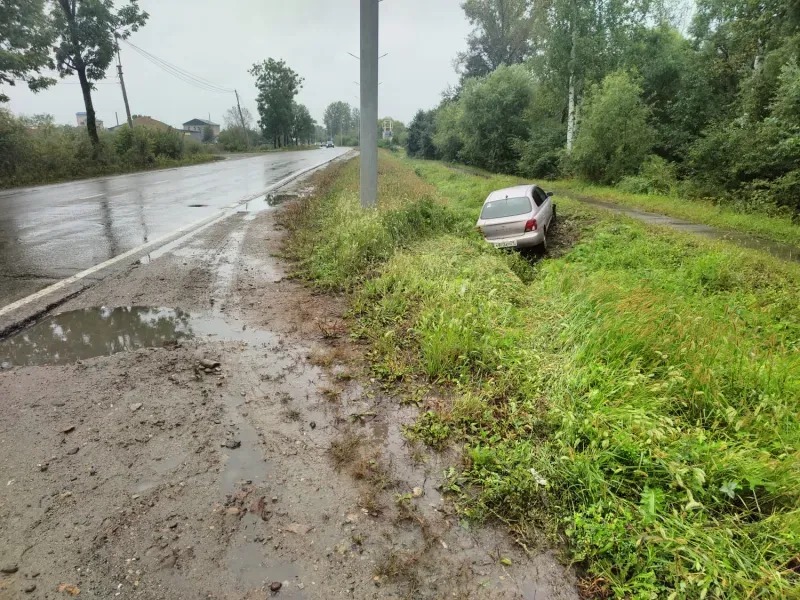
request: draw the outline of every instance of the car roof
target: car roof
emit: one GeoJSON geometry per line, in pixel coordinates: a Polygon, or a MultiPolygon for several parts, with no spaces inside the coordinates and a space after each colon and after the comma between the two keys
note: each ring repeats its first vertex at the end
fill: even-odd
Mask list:
{"type": "Polygon", "coordinates": [[[494,191],[490,193],[485,202],[493,201],[506,198],[510,198],[526,196],[530,197],[532,193],[532,190],[535,186],[531,184],[523,185],[506,188],[494,191]]]}

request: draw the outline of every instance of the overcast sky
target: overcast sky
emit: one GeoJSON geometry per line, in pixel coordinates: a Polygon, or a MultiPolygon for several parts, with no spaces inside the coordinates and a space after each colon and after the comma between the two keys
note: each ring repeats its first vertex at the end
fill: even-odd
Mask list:
{"type": "MultiPolygon", "coordinates": [[[[129,40],[158,57],[224,87],[238,89],[243,103],[256,116],[255,91],[252,77],[246,72],[253,64],[269,57],[283,59],[306,80],[297,100],[308,106],[314,118],[321,122],[324,109],[332,101],[341,100],[358,106],[359,63],[346,52],[359,55],[359,0],[140,0],[139,5],[151,15],[147,25],[129,40]]],[[[442,91],[458,79],[451,62],[464,47],[469,28],[458,0],[384,0],[381,4],[380,51],[390,55],[380,60],[379,114],[408,122],[418,108],[429,108],[438,103],[442,91]]],[[[123,44],[123,68],[132,113],[148,115],[177,127],[193,118],[209,118],[220,124],[225,110],[235,104],[235,95],[208,92],[194,87],[165,72],[123,44]]],[[[25,86],[4,87],[11,99],[9,107],[14,113],[52,113],[58,122],[75,124],[75,113],[84,110],[80,88],[74,75],[48,90],[33,95],[25,86]]],[[[116,123],[115,110],[123,123],[125,111],[119,85],[98,85],[92,99],[98,116],[108,127],[116,123]]],[[[107,74],[108,82],[116,82],[116,68],[112,65],[107,74]]]]}

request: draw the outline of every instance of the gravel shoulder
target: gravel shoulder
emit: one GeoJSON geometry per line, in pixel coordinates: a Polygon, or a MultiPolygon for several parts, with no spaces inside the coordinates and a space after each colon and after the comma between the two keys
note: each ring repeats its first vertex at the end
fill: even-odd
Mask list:
{"type": "MultiPolygon", "coordinates": [[[[58,365],[20,366],[0,371],[0,598],[252,599],[257,598],[577,598],[574,575],[550,552],[526,553],[498,527],[477,528],[461,521],[439,488],[443,470],[459,457],[409,445],[402,436],[402,424],[412,422],[416,413],[371,383],[363,358],[364,349],[346,335],[346,298],[320,294],[287,277],[289,267],[278,258],[284,234],[276,220],[278,210],[261,201],[175,246],[106,276],[58,307],[58,313],[103,307],[166,307],[190,316],[193,335],[172,343],[58,365]]],[[[290,193],[312,193],[314,177],[293,183],[290,193]]],[[[63,333],[66,337],[86,334],[78,328],[63,333]]]]}

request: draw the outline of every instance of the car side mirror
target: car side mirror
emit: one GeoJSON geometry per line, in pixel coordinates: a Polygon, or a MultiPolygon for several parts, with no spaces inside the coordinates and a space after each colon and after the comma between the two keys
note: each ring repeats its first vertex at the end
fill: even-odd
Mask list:
{"type": "Polygon", "coordinates": [[[547,197],[552,197],[554,194],[555,193],[551,191],[546,193],[547,197]]]}

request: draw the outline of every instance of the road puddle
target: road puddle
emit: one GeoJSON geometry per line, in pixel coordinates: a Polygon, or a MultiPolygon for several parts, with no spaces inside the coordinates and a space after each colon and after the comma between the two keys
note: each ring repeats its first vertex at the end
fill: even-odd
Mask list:
{"type": "Polygon", "coordinates": [[[6,369],[18,366],[57,365],[144,348],[153,348],[191,339],[209,339],[221,341],[238,341],[257,344],[275,344],[279,338],[271,332],[248,329],[244,326],[228,322],[220,317],[189,313],[180,309],[132,306],[115,308],[97,307],[70,311],[48,317],[0,341],[0,367],[6,369]]]}

